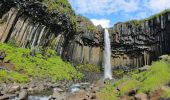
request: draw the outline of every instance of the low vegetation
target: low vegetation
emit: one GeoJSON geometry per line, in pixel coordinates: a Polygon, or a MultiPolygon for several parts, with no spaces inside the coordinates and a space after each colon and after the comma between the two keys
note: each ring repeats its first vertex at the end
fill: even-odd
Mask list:
{"type": "Polygon", "coordinates": [[[29,49],[27,49],[15,47],[7,44],[0,43],[0,51],[5,51],[6,55],[6,56],[3,61],[4,62],[9,62],[13,64],[15,70],[9,70],[11,71],[4,70],[0,70],[0,81],[6,82],[9,81],[22,83],[26,83],[27,82],[32,78],[46,79],[47,78],[53,80],[51,81],[66,80],[77,80],[81,79],[82,75],[82,74],[75,69],[70,63],[66,62],[63,61],[60,57],[56,55],[55,51],[49,49],[45,52],[37,51],[34,57],[31,53],[33,52],[29,49]]]}
{"type": "Polygon", "coordinates": [[[159,88],[160,88],[160,86],[168,84],[170,81],[170,67],[169,63],[168,63],[163,60],[155,62],[154,62],[151,67],[151,69],[145,72],[139,74],[139,79],[142,83],[141,87],[139,91],[142,92],[151,92],[159,88]]]}
{"type": "MultiPolygon", "coordinates": [[[[45,5],[47,6],[48,10],[50,13],[54,11],[55,10],[57,10],[61,13],[68,17],[70,22],[71,22],[71,24],[74,30],[75,29],[76,31],[76,17],[75,13],[70,4],[68,1],[69,0],[38,0],[40,1],[45,5]]],[[[61,20],[60,18],[59,20],[61,20]]]]}
{"type": "MultiPolygon", "coordinates": [[[[168,85],[170,82],[170,58],[169,56],[165,58],[162,58],[164,59],[152,63],[152,64],[148,70],[143,72],[135,71],[137,70],[127,73],[125,73],[125,77],[124,75],[121,79],[119,79],[115,82],[109,85],[108,84],[103,88],[111,88],[112,90],[113,91],[117,89],[119,91],[115,92],[117,98],[122,97],[126,95],[129,95],[130,91],[135,90],[137,94],[138,93],[147,93],[145,94],[154,93],[156,91],[162,91],[161,98],[170,98],[170,87],[168,85]],[[163,87],[168,87],[164,90],[160,89],[163,87]]],[[[108,92],[110,91],[105,89],[105,91],[101,91],[103,94],[108,92]]],[[[110,95],[110,99],[112,96],[113,95],[110,95]]]]}
{"type": "Polygon", "coordinates": [[[117,100],[118,99],[115,88],[114,88],[113,84],[109,83],[105,84],[105,87],[100,90],[97,94],[98,99],[101,100],[117,100]]]}
{"type": "Polygon", "coordinates": [[[83,29],[85,29],[91,32],[94,32],[96,28],[94,25],[90,20],[90,19],[87,18],[81,15],[77,15],[77,22],[78,20],[77,25],[77,31],[80,32],[85,30],[83,29]]]}

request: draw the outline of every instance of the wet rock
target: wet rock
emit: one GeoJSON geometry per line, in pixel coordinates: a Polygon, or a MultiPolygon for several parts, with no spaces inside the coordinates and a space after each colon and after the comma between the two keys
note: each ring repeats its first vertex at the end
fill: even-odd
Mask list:
{"type": "Polygon", "coordinates": [[[90,98],[92,100],[96,99],[96,94],[92,94],[90,98]]]}
{"type": "Polygon", "coordinates": [[[19,100],[27,100],[28,98],[28,94],[27,90],[21,90],[21,92],[19,94],[19,100]]]}
{"type": "Polygon", "coordinates": [[[33,94],[35,92],[34,88],[29,87],[28,89],[27,89],[30,94],[33,94]]]}
{"type": "Polygon", "coordinates": [[[5,51],[0,51],[0,60],[3,60],[5,57],[6,56],[5,51]]]}
{"type": "Polygon", "coordinates": [[[63,92],[65,91],[60,88],[54,88],[54,91],[63,92]]]}
{"type": "Polygon", "coordinates": [[[160,59],[165,59],[169,57],[168,55],[163,55],[158,58],[160,59]]]}
{"type": "Polygon", "coordinates": [[[96,86],[97,87],[103,87],[104,85],[104,81],[105,80],[101,79],[97,81],[96,86]]]}
{"type": "Polygon", "coordinates": [[[73,94],[69,97],[69,100],[89,100],[89,95],[86,91],[82,90],[79,91],[73,94]]]}
{"type": "Polygon", "coordinates": [[[6,94],[2,96],[0,96],[0,100],[10,100],[12,98],[16,97],[18,95],[16,94],[6,94]]]}
{"type": "Polygon", "coordinates": [[[58,91],[54,91],[52,97],[51,95],[49,100],[67,100],[66,98],[66,96],[67,98],[66,93],[59,93],[58,91]]]}
{"type": "Polygon", "coordinates": [[[151,67],[148,65],[145,66],[140,68],[138,68],[140,72],[146,71],[151,67]]]}
{"type": "Polygon", "coordinates": [[[10,87],[8,91],[8,93],[14,93],[20,90],[20,86],[18,85],[14,85],[10,87]]]}
{"type": "Polygon", "coordinates": [[[135,96],[135,100],[147,100],[147,94],[141,93],[140,94],[136,94],[135,96]]]}

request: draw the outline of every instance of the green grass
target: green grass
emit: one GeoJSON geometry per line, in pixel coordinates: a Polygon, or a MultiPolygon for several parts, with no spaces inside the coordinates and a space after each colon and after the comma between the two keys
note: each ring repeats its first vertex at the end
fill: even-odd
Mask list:
{"type": "MultiPolygon", "coordinates": [[[[112,88],[112,90],[115,90],[118,86],[120,90],[120,91],[116,93],[117,95],[115,96],[120,97],[122,97],[126,95],[133,89],[137,90],[138,93],[147,93],[152,92],[152,94],[155,90],[159,90],[161,87],[162,86],[166,85],[170,83],[170,61],[169,57],[152,63],[151,67],[147,71],[139,73],[139,72],[135,70],[135,71],[129,73],[127,74],[126,72],[126,76],[122,76],[124,77],[120,79],[116,81],[115,81],[113,85],[109,85],[111,86],[108,88],[112,88]]],[[[164,91],[162,95],[163,98],[170,98],[170,91],[168,90],[169,91],[164,91]]],[[[109,92],[109,90],[105,89],[104,92],[105,93],[109,92]]],[[[106,87],[108,87],[107,85],[106,87]]]]}
{"type": "Polygon", "coordinates": [[[77,65],[76,68],[78,70],[81,72],[86,72],[86,71],[90,72],[101,73],[101,71],[100,67],[95,65],[89,64],[79,64],[81,65],[77,65]]]}
{"type": "Polygon", "coordinates": [[[13,81],[11,82],[23,83],[27,83],[29,80],[28,76],[21,74],[20,74],[16,72],[9,72],[4,70],[0,70],[0,82],[6,82],[7,83],[13,81]]]}
{"type": "Polygon", "coordinates": [[[151,69],[148,70],[148,71],[141,73],[140,72],[139,79],[142,83],[141,87],[139,91],[140,92],[148,92],[153,91],[159,88],[160,86],[165,85],[170,82],[170,67],[169,63],[165,62],[164,60],[160,60],[160,61],[155,62],[151,65],[151,69]]]}
{"type": "MultiPolygon", "coordinates": [[[[34,57],[30,55],[31,50],[29,49],[19,48],[11,46],[12,45],[4,44],[0,43],[0,50],[1,50],[5,51],[6,55],[5,59],[3,60],[6,62],[10,62],[15,65],[15,70],[11,72],[7,72],[1,71],[0,74],[2,74],[0,77],[0,78],[2,82],[4,78],[4,74],[7,74],[8,80],[10,77],[10,81],[24,82],[28,82],[30,78],[36,78],[43,79],[47,78],[53,80],[51,81],[66,80],[64,79],[70,80],[74,79],[77,80],[81,79],[82,75],[82,74],[77,71],[70,63],[66,62],[63,61],[60,57],[56,55],[55,51],[48,49],[44,57],[41,52],[36,52],[36,56],[34,56],[34,57]]],[[[4,81],[6,81],[5,79],[4,81]]]]}
{"type": "Polygon", "coordinates": [[[170,89],[169,89],[165,91],[164,90],[162,97],[163,98],[170,98],[170,89]]]}
{"type": "Polygon", "coordinates": [[[81,20],[81,23],[82,21],[84,25],[82,26],[78,21],[77,24],[77,32],[85,31],[83,30],[85,29],[91,32],[94,32],[96,29],[95,25],[91,22],[91,20],[81,15],[77,15],[77,20],[81,20]]]}
{"type": "Polygon", "coordinates": [[[96,99],[101,100],[118,100],[118,99],[115,89],[112,84],[108,83],[110,84],[106,84],[98,93],[97,91],[97,96],[98,98],[96,99]]]}
{"type": "Polygon", "coordinates": [[[71,21],[72,27],[73,25],[75,29],[76,25],[75,27],[76,23],[76,18],[75,13],[70,4],[68,1],[69,0],[41,0],[43,4],[44,3],[47,7],[49,12],[51,12],[56,9],[62,13],[63,14],[69,17],[70,23],[71,21]]]}

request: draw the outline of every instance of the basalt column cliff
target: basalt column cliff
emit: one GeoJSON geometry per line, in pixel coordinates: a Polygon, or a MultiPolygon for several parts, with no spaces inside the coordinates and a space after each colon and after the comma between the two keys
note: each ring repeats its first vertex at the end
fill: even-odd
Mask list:
{"type": "Polygon", "coordinates": [[[68,44],[68,42],[72,37],[75,30],[75,25],[73,17],[75,17],[74,11],[72,11],[71,7],[68,2],[65,2],[69,4],[65,4],[60,1],[54,3],[50,1],[44,1],[38,0],[40,1],[32,0],[26,0],[28,1],[23,0],[17,1],[19,0],[1,0],[0,3],[0,41],[3,42],[8,42],[12,40],[14,38],[18,46],[26,47],[36,49],[34,48],[41,47],[49,47],[55,49],[59,52],[62,53],[63,47],[66,47],[68,44]],[[59,7],[56,9],[57,5],[59,7]]]}
{"type": "Polygon", "coordinates": [[[168,11],[164,11],[163,13],[153,16],[145,20],[134,20],[124,23],[119,23],[115,24],[113,28],[110,28],[110,32],[112,35],[112,66],[125,66],[140,67],[149,64],[154,60],[158,59],[161,55],[169,54],[170,52],[170,14],[168,11]]]}
{"type": "MultiPolygon", "coordinates": [[[[9,42],[15,40],[18,46],[29,48],[34,50],[38,50],[38,48],[50,48],[55,49],[60,56],[64,59],[74,63],[75,64],[82,64],[80,63],[89,64],[93,64],[97,65],[102,66],[104,45],[104,39],[103,41],[104,33],[104,29],[100,26],[95,27],[88,19],[80,15],[75,15],[75,14],[67,0],[59,0],[55,2],[51,0],[0,0],[0,42],[9,42]]],[[[158,59],[162,55],[170,53],[170,11],[165,11],[160,14],[147,19],[139,21],[135,20],[127,22],[115,24],[113,28],[109,28],[109,34],[110,34],[112,54],[111,59],[112,67],[119,67],[123,66],[134,67],[141,67],[145,65],[149,64],[154,60],[158,59]]]]}

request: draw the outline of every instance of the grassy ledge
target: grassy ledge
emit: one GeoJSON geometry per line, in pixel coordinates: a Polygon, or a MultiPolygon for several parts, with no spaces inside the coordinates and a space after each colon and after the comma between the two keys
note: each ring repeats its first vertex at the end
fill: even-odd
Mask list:
{"type": "Polygon", "coordinates": [[[6,56],[2,62],[5,63],[12,63],[14,66],[14,70],[0,70],[0,82],[11,82],[26,83],[30,81],[30,79],[34,78],[43,79],[51,79],[52,81],[67,80],[77,80],[81,79],[82,75],[82,74],[75,69],[70,63],[66,62],[63,61],[55,52],[55,51],[48,49],[45,53],[43,52],[36,52],[35,56],[31,56],[31,50],[29,49],[15,47],[7,44],[0,43],[0,51],[5,51],[6,56]]]}

